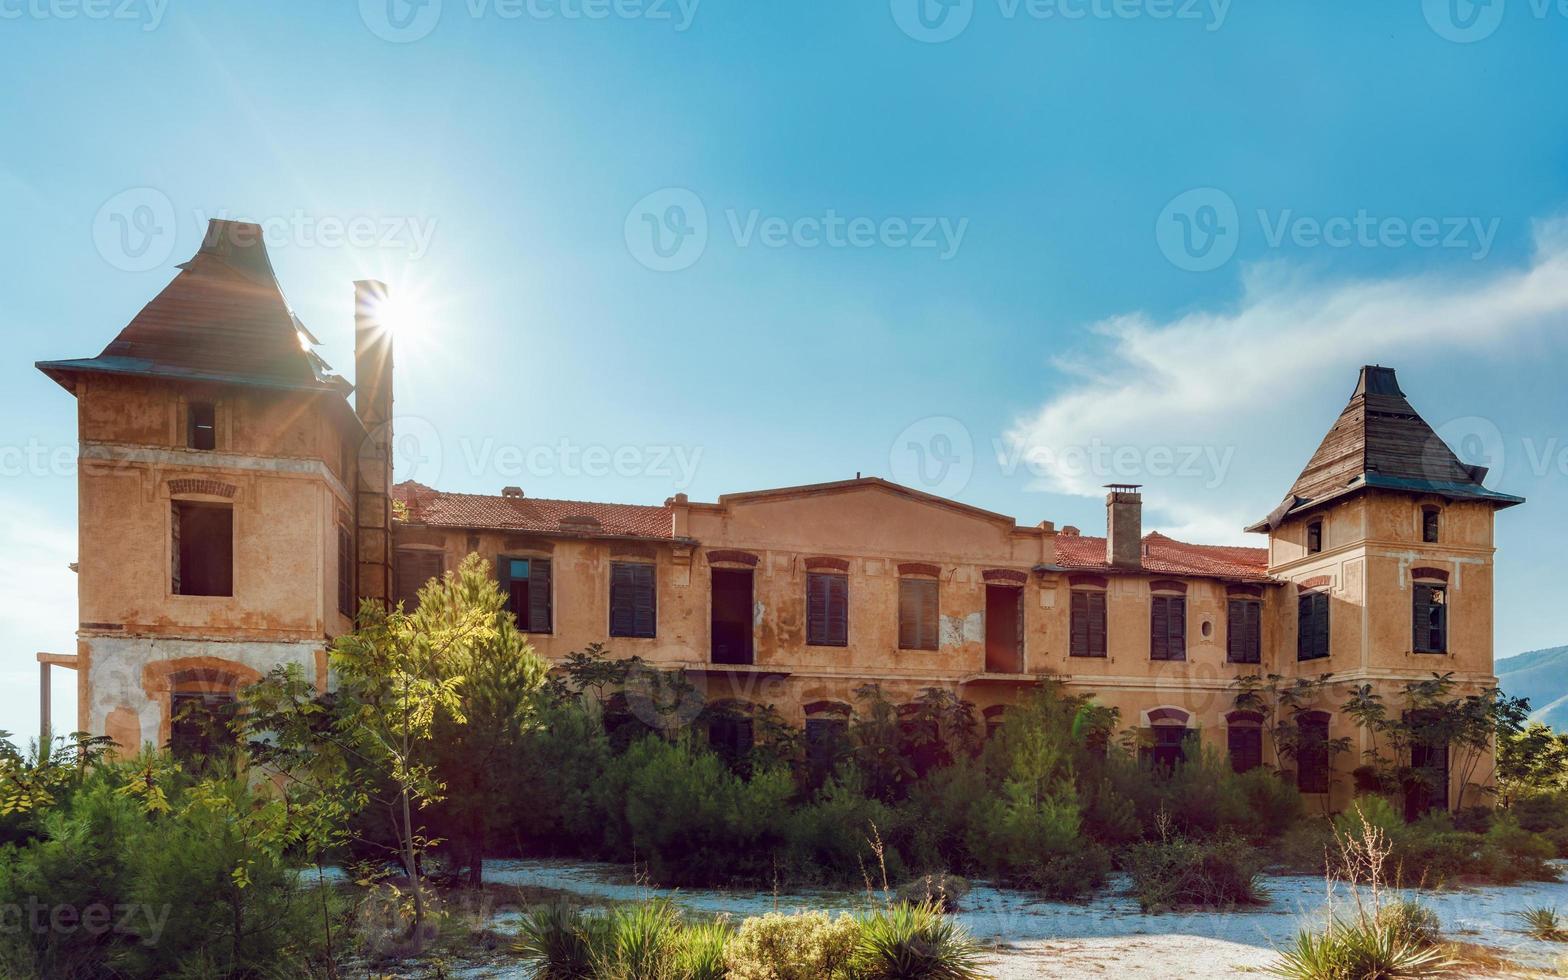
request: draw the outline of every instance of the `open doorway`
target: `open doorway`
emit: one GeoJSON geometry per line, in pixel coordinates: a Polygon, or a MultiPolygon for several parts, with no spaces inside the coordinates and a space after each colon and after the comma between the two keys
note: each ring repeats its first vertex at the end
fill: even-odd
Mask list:
{"type": "Polygon", "coordinates": [[[712,584],[711,659],[714,664],[748,665],[753,664],[753,620],[752,609],[753,571],[716,568],[712,570],[712,584]]]}
{"type": "Polygon", "coordinates": [[[1023,659],[1022,589],[1008,586],[986,585],[986,673],[1022,673],[1024,669],[1023,659]]]}

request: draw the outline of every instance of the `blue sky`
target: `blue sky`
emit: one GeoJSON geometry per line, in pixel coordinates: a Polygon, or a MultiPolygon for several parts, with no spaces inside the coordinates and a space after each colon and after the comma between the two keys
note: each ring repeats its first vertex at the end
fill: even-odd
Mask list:
{"type": "Polygon", "coordinates": [[[194,250],[209,215],[263,221],[283,287],[335,366],[351,371],[351,280],[382,276],[407,304],[396,391],[405,434],[402,472],[449,489],[648,502],[877,473],[1035,522],[1102,527],[1101,483],[1145,483],[1146,525],[1195,540],[1245,541],[1238,527],[1273,508],[1346,400],[1362,362],[1390,363],[1429,422],[1498,469],[1493,485],[1531,500],[1499,518],[1498,655],[1566,642],[1554,594],[1568,509],[1568,401],[1561,396],[1568,312],[1568,12],[1539,0],[1232,4],[1217,0],[807,0],[786,4],[660,0],[451,0],[201,5],[170,0],[0,0],[0,203],[4,203],[0,468],[4,534],[0,727],[27,733],[36,726],[34,651],[74,648],[74,404],[31,363],[96,353],[194,250]]]}

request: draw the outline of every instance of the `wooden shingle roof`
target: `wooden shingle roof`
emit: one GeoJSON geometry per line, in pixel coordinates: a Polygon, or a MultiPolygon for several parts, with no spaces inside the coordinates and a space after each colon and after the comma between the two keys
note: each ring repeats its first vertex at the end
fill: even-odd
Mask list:
{"type": "Polygon", "coordinates": [[[1463,463],[1412,406],[1400,388],[1393,368],[1372,365],[1363,367],[1349,402],[1278,507],[1265,519],[1249,527],[1248,531],[1269,531],[1286,517],[1315,507],[1341,496],[1370,488],[1437,495],[1450,499],[1485,500],[1503,508],[1524,502],[1522,498],[1489,490],[1482,484],[1488,469],[1463,463]]]}
{"type": "Polygon", "coordinates": [[[197,255],[179,266],[181,272],[131,320],[96,358],[40,362],[38,368],[71,391],[73,376],[82,372],[155,376],[307,390],[349,391],[351,387],[311,349],[315,341],[293,313],[277,281],[258,225],[213,219],[197,255]]]}

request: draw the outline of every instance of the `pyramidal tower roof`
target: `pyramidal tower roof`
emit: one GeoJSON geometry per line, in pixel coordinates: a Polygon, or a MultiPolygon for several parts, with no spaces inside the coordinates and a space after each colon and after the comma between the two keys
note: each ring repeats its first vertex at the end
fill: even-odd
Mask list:
{"type": "Polygon", "coordinates": [[[1371,365],[1363,367],[1349,402],[1279,506],[1269,516],[1246,530],[1265,532],[1277,526],[1284,518],[1350,494],[1375,489],[1437,495],[1445,498],[1488,501],[1501,508],[1522,503],[1523,498],[1488,490],[1483,484],[1488,468],[1463,463],[1406,399],[1393,368],[1371,365]]]}
{"type": "Polygon", "coordinates": [[[190,261],[181,264],[179,274],[131,320],[96,358],[40,362],[37,367],[69,390],[74,390],[74,376],[84,373],[155,376],[294,389],[348,391],[351,387],[312,350],[316,341],[294,314],[282,292],[270,262],[259,224],[213,219],[200,248],[190,261]]]}

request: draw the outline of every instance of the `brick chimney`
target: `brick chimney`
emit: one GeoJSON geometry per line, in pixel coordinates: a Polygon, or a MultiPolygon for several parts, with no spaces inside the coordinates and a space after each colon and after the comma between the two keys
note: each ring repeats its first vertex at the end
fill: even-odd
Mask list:
{"type": "Polygon", "coordinates": [[[368,435],[359,449],[356,485],[356,510],[359,595],[389,605],[394,588],[392,510],[390,492],[392,486],[393,336],[381,321],[380,310],[388,296],[387,286],[377,280],[355,281],[355,411],[368,435]]]}
{"type": "Polygon", "coordinates": [[[1108,564],[1121,567],[1137,568],[1142,566],[1141,525],[1141,496],[1138,485],[1111,484],[1106,498],[1107,514],[1106,560],[1108,564]]]}

